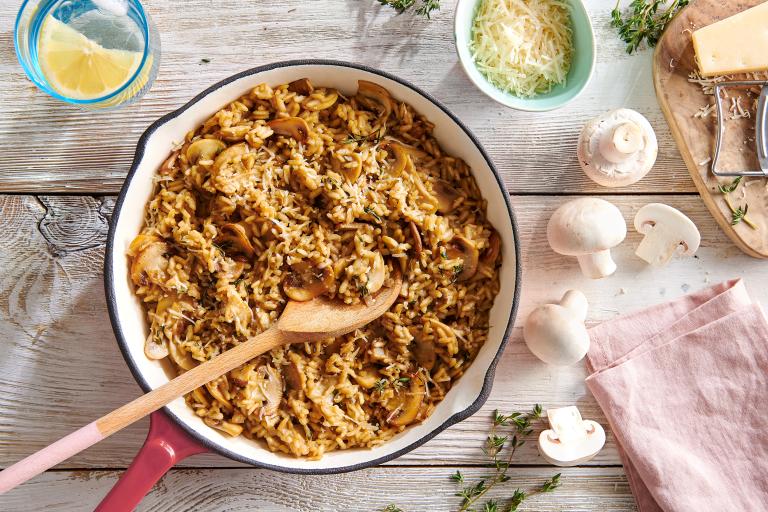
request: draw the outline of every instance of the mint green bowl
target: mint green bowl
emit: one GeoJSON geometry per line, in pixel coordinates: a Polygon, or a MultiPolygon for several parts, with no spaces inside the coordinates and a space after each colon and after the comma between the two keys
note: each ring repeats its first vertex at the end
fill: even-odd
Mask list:
{"type": "Polygon", "coordinates": [[[529,98],[522,98],[501,90],[489,82],[477,68],[470,52],[471,30],[476,10],[481,0],[458,0],[455,13],[454,37],[459,59],[465,72],[471,81],[483,92],[493,100],[508,107],[525,111],[539,112],[553,110],[563,106],[577,97],[587,85],[593,73],[596,55],[594,34],[588,14],[581,0],[568,0],[573,31],[574,51],[570,70],[565,83],[554,87],[550,92],[529,98]]]}

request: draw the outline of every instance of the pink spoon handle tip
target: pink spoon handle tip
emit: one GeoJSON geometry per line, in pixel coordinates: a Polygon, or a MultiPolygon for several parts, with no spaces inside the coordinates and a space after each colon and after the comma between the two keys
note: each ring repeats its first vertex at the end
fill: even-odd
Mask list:
{"type": "Polygon", "coordinates": [[[104,436],[98,429],[96,422],[92,422],[37,452],[29,456],[0,472],[0,494],[7,492],[20,484],[41,473],[102,440],[104,436]]]}

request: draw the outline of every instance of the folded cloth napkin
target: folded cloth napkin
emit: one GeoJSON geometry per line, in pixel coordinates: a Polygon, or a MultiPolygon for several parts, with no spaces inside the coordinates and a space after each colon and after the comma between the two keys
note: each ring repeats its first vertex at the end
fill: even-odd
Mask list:
{"type": "Polygon", "coordinates": [[[733,280],[675,300],[605,322],[590,330],[591,345],[587,358],[587,385],[606,415],[617,443],[640,512],[678,512],[728,510],[749,512],[768,511],[768,322],[759,304],[753,304],[741,280],[733,280]]]}

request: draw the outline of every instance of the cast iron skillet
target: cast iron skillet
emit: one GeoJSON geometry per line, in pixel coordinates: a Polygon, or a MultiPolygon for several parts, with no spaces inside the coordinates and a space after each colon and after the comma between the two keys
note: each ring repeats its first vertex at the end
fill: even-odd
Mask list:
{"type": "Polygon", "coordinates": [[[407,102],[435,124],[435,136],[447,153],[463,158],[470,166],[488,205],[488,217],[502,238],[501,290],[494,303],[488,340],[471,366],[428,419],[376,448],[331,452],[318,461],[309,461],[272,453],[258,443],[242,438],[231,438],[207,426],[179,399],[154,414],[147,442],[127,472],[101,505],[101,510],[131,509],[174,463],[194,453],[211,451],[256,467],[301,474],[326,474],[346,472],[375,466],[398,457],[423,444],[448,427],[468,417],[480,409],[490,393],[496,365],[511,332],[519,300],[521,276],[519,239],[516,222],[509,198],[498,172],[477,139],[460,120],[432,96],[406,81],[385,72],[361,65],[329,60],[294,60],[257,67],[234,75],[208,88],[177,110],[158,119],[140,137],[133,162],[115,205],[107,243],[104,274],[105,290],[110,318],[119,347],[135,379],[145,392],[167,382],[169,368],[144,357],[143,346],[147,331],[143,307],[133,295],[128,275],[126,252],[128,244],[142,227],[146,203],[152,191],[151,177],[168,154],[172,145],[226,104],[261,82],[277,85],[307,76],[315,84],[336,87],[343,93],[354,94],[358,78],[369,80],[386,87],[395,98],[407,102]]]}

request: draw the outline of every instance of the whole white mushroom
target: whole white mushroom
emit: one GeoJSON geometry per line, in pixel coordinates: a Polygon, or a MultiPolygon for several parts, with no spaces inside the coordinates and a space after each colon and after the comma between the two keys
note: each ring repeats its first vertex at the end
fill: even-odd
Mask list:
{"type": "Polygon", "coordinates": [[[555,211],[548,222],[547,235],[550,246],[557,253],[570,256],[576,256],[584,275],[596,279],[608,276],[615,272],[616,265],[611,257],[610,249],[623,241],[626,235],[626,223],[619,209],[607,201],[596,198],[587,197],[574,200],[564,204],[555,211]]]}
{"type": "Polygon", "coordinates": [[[623,108],[610,111],[588,122],[584,127],[579,138],[577,152],[582,169],[589,178],[604,187],[618,187],[630,185],[642,179],[653,167],[658,153],[658,144],[653,128],[643,115],[633,110],[623,108]]]}
{"type": "Polygon", "coordinates": [[[583,358],[589,349],[589,336],[584,324],[588,307],[587,299],[579,290],[568,290],[558,304],[546,304],[535,309],[528,317],[524,325],[524,339],[530,351],[538,358],[548,364],[564,366],[574,364],[583,358]]]}

